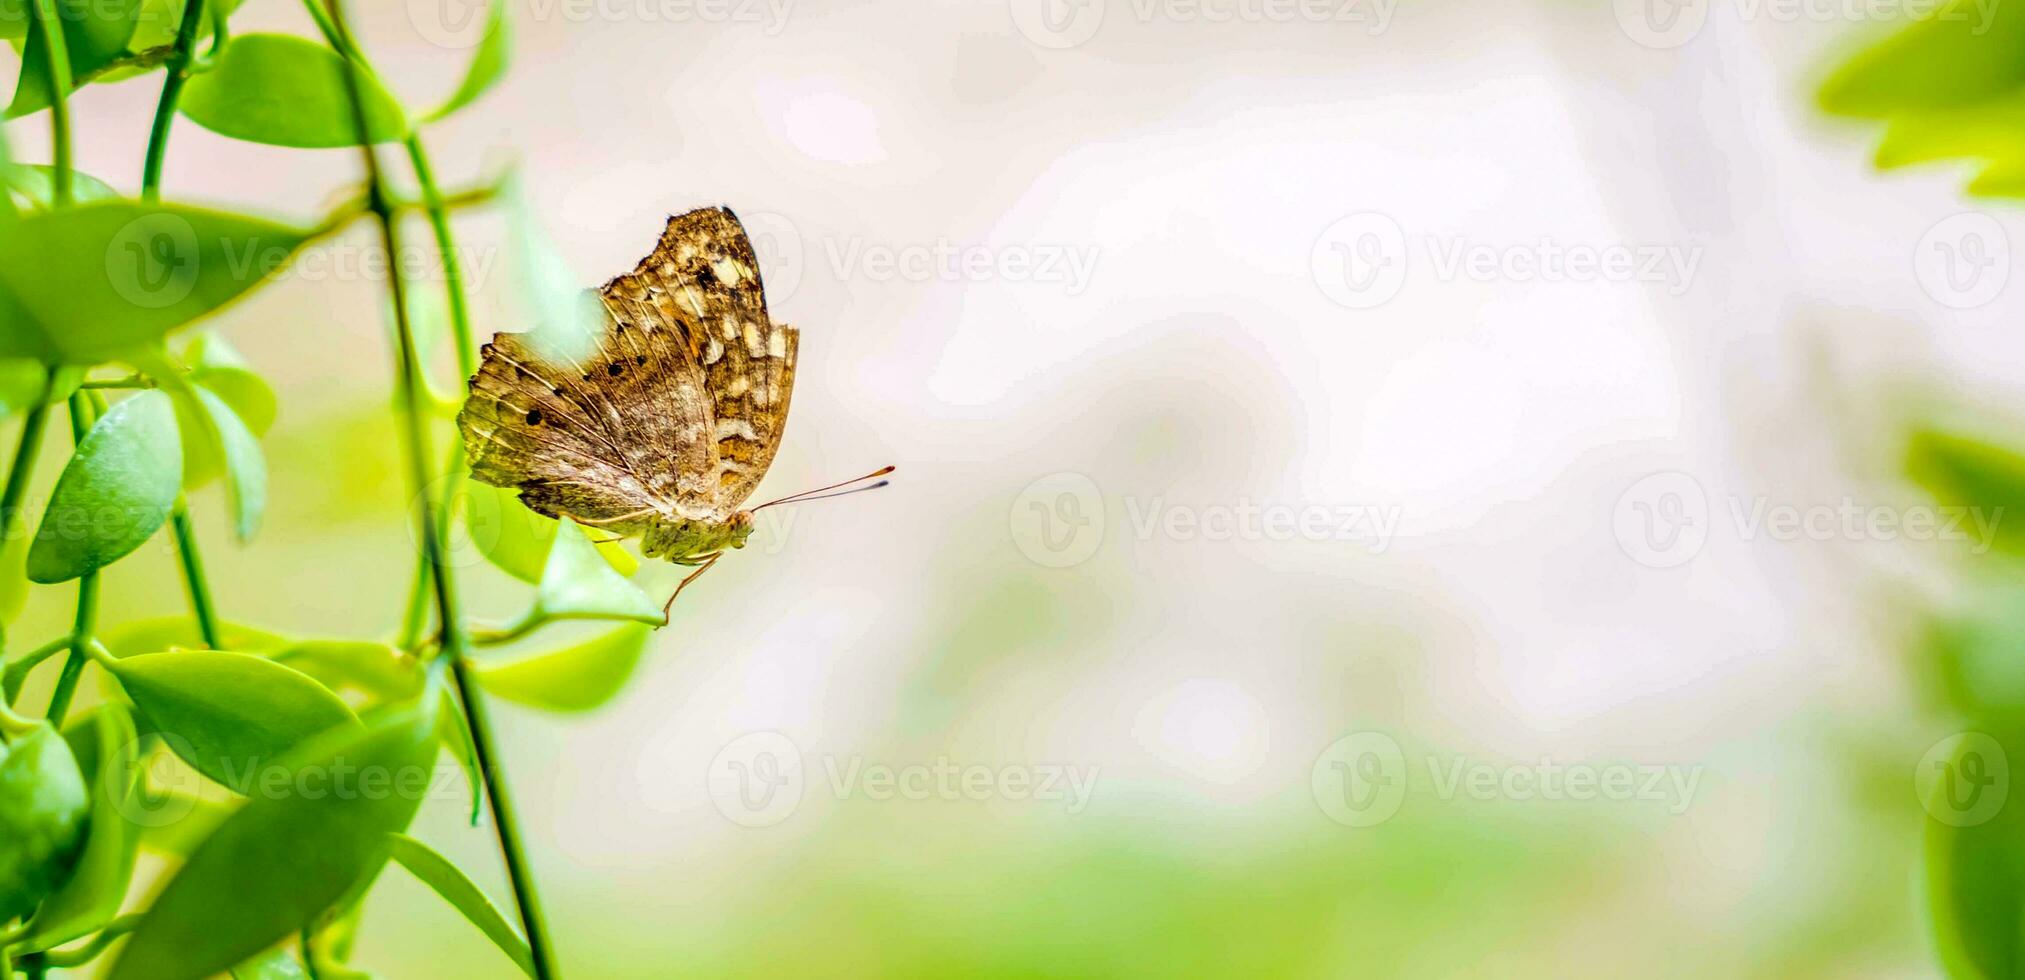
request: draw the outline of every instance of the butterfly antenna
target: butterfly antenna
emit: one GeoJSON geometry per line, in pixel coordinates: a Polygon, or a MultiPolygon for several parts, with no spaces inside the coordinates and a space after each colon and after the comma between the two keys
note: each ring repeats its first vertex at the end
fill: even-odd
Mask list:
{"type": "Polygon", "coordinates": [[[875,489],[888,485],[890,481],[882,480],[878,483],[869,486],[857,487],[837,493],[829,493],[865,480],[886,476],[895,471],[896,466],[889,465],[876,471],[842,482],[793,494],[767,502],[751,509],[753,512],[779,504],[820,499],[875,489]]]}

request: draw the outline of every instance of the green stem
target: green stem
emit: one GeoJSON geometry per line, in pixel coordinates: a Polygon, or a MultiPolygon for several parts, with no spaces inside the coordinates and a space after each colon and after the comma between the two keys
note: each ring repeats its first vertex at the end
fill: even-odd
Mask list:
{"type": "Polygon", "coordinates": [[[72,76],[66,41],[58,17],[55,0],[34,0],[30,7],[32,26],[42,42],[50,89],[50,99],[54,205],[61,207],[73,201],[72,176],[73,168],[68,98],[71,90],[72,76]]]}
{"type": "Polygon", "coordinates": [[[187,502],[179,498],[172,513],[171,518],[190,604],[199,629],[199,634],[208,649],[221,650],[225,648],[195,535],[194,527],[188,511],[187,502]]]}
{"type": "MultiPolygon", "coordinates": [[[[422,418],[419,356],[407,310],[406,283],[397,268],[390,268],[388,280],[396,328],[398,356],[396,374],[402,403],[408,465],[416,497],[415,518],[434,581],[442,651],[457,685],[493,815],[495,830],[535,965],[536,980],[551,980],[558,976],[543,915],[500,764],[496,744],[482,698],[465,664],[469,641],[461,615],[453,568],[444,561],[429,489],[429,437],[422,418]]],[[[389,199],[377,154],[368,139],[363,103],[359,96],[363,63],[350,39],[340,0],[328,0],[328,30],[347,66],[344,75],[366,170],[369,207],[374,212],[386,256],[400,255],[396,213],[389,199]]]]}
{"type": "Polygon", "coordinates": [[[21,502],[27,490],[46,427],[46,419],[51,407],[45,400],[38,398],[37,404],[27,412],[24,425],[10,469],[4,491],[0,491],[0,548],[13,541],[21,520],[21,502]]]}
{"type": "MultiPolygon", "coordinates": [[[[94,571],[80,578],[74,625],[70,639],[70,652],[59,675],[45,715],[53,726],[60,728],[68,714],[78,681],[90,653],[97,613],[99,590],[99,574],[94,571]]],[[[74,445],[81,443],[90,429],[94,417],[89,393],[80,391],[71,395],[69,407],[74,445]]]]}
{"type": "MultiPolygon", "coordinates": [[[[141,186],[141,197],[148,201],[158,200],[167,146],[181,91],[188,79],[198,33],[204,17],[204,0],[186,0],[173,48],[168,58],[164,83],[156,108],[146,153],[141,186]]],[[[223,649],[215,608],[186,501],[179,497],[171,516],[186,592],[204,644],[211,649],[223,649]]]]}
{"type": "Polygon", "coordinates": [[[189,68],[203,14],[204,0],[186,0],[173,49],[168,58],[163,86],[156,108],[145,158],[140,195],[145,200],[152,201],[158,199],[163,164],[169,135],[176,113],[181,91],[190,76],[189,68]]]}

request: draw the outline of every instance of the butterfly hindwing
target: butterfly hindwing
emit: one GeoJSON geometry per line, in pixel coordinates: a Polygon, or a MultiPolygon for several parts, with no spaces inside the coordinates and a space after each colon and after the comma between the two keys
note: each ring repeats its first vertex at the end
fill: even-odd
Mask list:
{"type": "Polygon", "coordinates": [[[685,511],[701,515],[708,507],[708,482],[699,476],[714,467],[708,435],[709,406],[700,371],[679,352],[664,351],[610,322],[593,350],[580,357],[565,356],[520,334],[501,334],[483,349],[483,360],[460,420],[474,476],[487,483],[521,490],[522,500],[539,513],[621,528],[634,516],[685,511]]]}

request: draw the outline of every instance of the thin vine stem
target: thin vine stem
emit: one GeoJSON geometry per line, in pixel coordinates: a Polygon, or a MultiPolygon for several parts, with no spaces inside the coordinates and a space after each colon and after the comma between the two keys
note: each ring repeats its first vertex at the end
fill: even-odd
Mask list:
{"type": "Polygon", "coordinates": [[[141,187],[142,200],[153,201],[158,198],[168,139],[175,118],[181,91],[188,79],[197,35],[203,19],[204,0],[186,0],[174,45],[168,57],[164,82],[156,108],[145,158],[141,187]]]}
{"type": "MultiPolygon", "coordinates": [[[[498,758],[496,742],[483,699],[467,665],[468,638],[460,612],[454,570],[445,562],[429,487],[429,436],[424,424],[419,383],[419,356],[406,301],[406,284],[396,264],[389,266],[388,280],[395,324],[398,356],[396,370],[406,432],[405,446],[415,498],[415,518],[432,575],[441,635],[441,648],[457,687],[494,820],[494,827],[532,954],[537,980],[551,980],[559,976],[510,796],[498,758]]],[[[340,0],[327,0],[327,27],[345,64],[344,80],[366,170],[369,209],[374,213],[385,255],[400,255],[397,213],[388,197],[378,155],[370,140],[360,88],[365,67],[351,41],[340,0]]]]}
{"type": "MultiPolygon", "coordinates": [[[[179,22],[177,36],[166,62],[166,74],[154,116],[146,152],[140,192],[144,201],[158,200],[168,142],[182,89],[189,77],[196,41],[204,16],[204,0],[187,0],[179,22]]],[[[179,498],[170,517],[187,595],[203,642],[210,649],[224,648],[215,607],[186,500],[179,498]]]]}
{"type": "Polygon", "coordinates": [[[42,42],[49,87],[53,170],[52,193],[55,206],[66,206],[73,201],[73,183],[72,142],[68,101],[72,80],[67,46],[58,17],[56,0],[33,0],[30,9],[33,28],[42,42]]]}
{"type": "Polygon", "coordinates": [[[188,596],[201,638],[208,649],[224,650],[222,634],[195,537],[194,525],[188,510],[187,502],[179,498],[171,515],[171,519],[188,596]]]}
{"type": "MultiPolygon", "coordinates": [[[[53,726],[60,728],[67,717],[81,673],[90,656],[97,615],[100,582],[98,573],[94,570],[80,578],[73,629],[70,640],[70,651],[56,682],[45,716],[53,726]]],[[[73,444],[81,444],[96,418],[91,393],[80,391],[71,396],[69,403],[73,444]]]]}
{"type": "MultiPolygon", "coordinates": [[[[40,449],[50,407],[46,390],[26,414],[4,490],[0,490],[0,547],[11,545],[18,531],[22,518],[22,501],[25,496],[40,449]]],[[[55,383],[53,369],[46,378],[45,386],[55,383]]]]}

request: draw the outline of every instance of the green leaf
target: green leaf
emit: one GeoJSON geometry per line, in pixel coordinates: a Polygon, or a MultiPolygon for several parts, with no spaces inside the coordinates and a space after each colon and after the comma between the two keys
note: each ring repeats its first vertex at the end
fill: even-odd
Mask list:
{"type": "Polygon", "coordinates": [[[1913,24],[1852,58],[1831,75],[1820,90],[1820,105],[1831,113],[1863,117],[1883,118],[1968,105],[2011,95],[2025,82],[2025,18],[2007,4],[1979,4],[1974,0],[1951,0],[1930,17],[1913,24]]]}
{"type": "Polygon", "coordinates": [[[508,231],[514,260],[513,281],[526,288],[535,323],[526,339],[545,359],[570,361],[581,360],[595,350],[607,316],[595,292],[580,287],[577,277],[546,235],[529,202],[516,172],[502,182],[501,195],[507,206],[508,231]]]}
{"type": "MultiPolygon", "coordinates": [[[[346,63],[331,48],[302,38],[276,34],[249,34],[232,37],[211,70],[191,78],[179,103],[182,113],[204,127],[227,136],[258,143],[299,148],[331,148],[357,145],[358,130],[345,79],[346,63]]],[[[411,131],[403,108],[368,71],[358,79],[370,142],[400,141],[411,131]]]]}
{"type": "Polygon", "coordinates": [[[616,570],[601,555],[574,521],[562,519],[545,563],[536,598],[537,607],[544,617],[559,619],[627,619],[660,625],[664,619],[660,607],[616,570]]]}
{"type": "Polygon", "coordinates": [[[291,760],[290,770],[303,774],[278,791],[254,796],[199,846],[147,911],[108,974],[108,980],[193,980],[226,970],[315,922],[329,909],[367,884],[384,864],[390,848],[388,835],[405,830],[426,795],[436,753],[434,701],[425,697],[420,709],[396,712],[371,727],[343,729],[321,737],[291,760]]]}
{"type": "MultiPolygon", "coordinates": [[[[539,583],[558,525],[557,520],[532,511],[520,502],[515,492],[467,479],[463,484],[465,525],[473,544],[491,563],[519,579],[531,583],[539,583]]],[[[623,576],[630,577],[639,568],[638,561],[617,542],[608,542],[596,546],[611,566],[623,576]]]]}
{"type": "Polygon", "coordinates": [[[161,391],[144,391],[113,406],[92,428],[60,475],[26,562],[28,580],[45,584],[66,581],[97,570],[139,548],[166,520],[181,488],[182,457],[173,404],[161,391]]]}
{"type": "Polygon", "coordinates": [[[186,349],[182,361],[191,365],[190,379],[214,392],[225,401],[255,435],[263,435],[270,429],[277,414],[278,403],[274,391],[224,339],[212,333],[201,333],[186,349]]]}
{"type": "Polygon", "coordinates": [[[2018,746],[2017,736],[2001,737],[1997,728],[1990,736],[1980,733],[1962,737],[1949,757],[1921,760],[1922,776],[1930,765],[1934,776],[1925,799],[1927,893],[1939,956],[1953,977],[2017,977],[2025,967],[2025,944],[2018,924],[2025,918],[2025,880],[2016,871],[2025,860],[2025,808],[2001,803],[2009,775],[1992,773],[1992,767],[2005,766],[2003,746],[2018,746]],[[1979,783],[1994,775],[2002,781],[1994,788],[1979,783]],[[1994,813],[1984,815],[1982,804],[1997,803],[1994,813]],[[1982,758],[1970,761],[1967,753],[1978,753],[1982,758]]]}
{"type": "Polygon", "coordinates": [[[229,969],[231,980],[309,980],[310,974],[299,959],[285,948],[276,947],[229,969]]]}
{"type": "Polygon", "coordinates": [[[43,901],[33,921],[33,930],[23,941],[26,952],[41,951],[79,939],[103,927],[117,915],[127,893],[135,866],[139,833],[127,813],[142,771],[137,765],[138,736],[126,708],[116,703],[105,703],[67,732],[90,733],[90,737],[74,740],[70,746],[81,761],[88,752],[93,761],[85,775],[91,798],[91,809],[81,853],[67,881],[43,901]]]}
{"type": "Polygon", "coordinates": [[[492,0],[487,26],[459,87],[444,104],[423,116],[421,122],[428,122],[443,118],[472,103],[503,77],[508,67],[512,45],[506,11],[506,3],[501,0],[492,0]]]}
{"type": "Polygon", "coordinates": [[[569,713],[591,711],[607,703],[620,692],[633,673],[645,649],[652,628],[645,625],[629,623],[574,645],[499,665],[480,665],[477,678],[486,690],[503,699],[553,711],[569,713]]]}
{"type": "Polygon", "coordinates": [[[136,349],[158,342],[167,332],[221,307],[281,268],[312,232],[248,216],[175,205],[113,200],[26,215],[0,238],[0,357],[28,357],[49,362],[92,364],[119,359],[136,349]]]}
{"type": "MultiPolygon", "coordinates": [[[[10,164],[0,171],[0,182],[4,182],[23,205],[46,210],[54,203],[54,168],[48,165],[10,164]]],[[[74,169],[71,173],[73,203],[120,199],[121,195],[102,180],[74,169]]]]}
{"type": "Polygon", "coordinates": [[[0,922],[24,916],[67,876],[82,843],[90,801],[80,770],[65,740],[45,723],[3,748],[0,760],[0,922]]]}
{"type": "Polygon", "coordinates": [[[65,366],[58,369],[51,379],[49,366],[30,359],[10,358],[0,360],[0,415],[24,411],[38,404],[54,404],[66,399],[79,388],[87,371],[81,366],[65,366]]]}
{"type": "Polygon", "coordinates": [[[2025,534],[2016,521],[2004,522],[2005,515],[2025,514],[2025,456],[1975,438],[1933,430],[1917,431],[1909,441],[1905,462],[1905,473],[1944,504],[1968,508],[1971,512],[1970,532],[1977,531],[1987,520],[1995,541],[1985,542],[2010,553],[2025,552],[2025,534]]]}
{"type": "Polygon", "coordinates": [[[300,641],[273,652],[269,658],[302,672],[337,694],[356,696],[361,703],[406,701],[419,693],[424,680],[419,662],[390,644],[365,640],[320,639],[300,641]]]}
{"type": "MultiPolygon", "coordinates": [[[[100,640],[116,658],[181,649],[211,649],[202,637],[195,619],[187,614],[130,621],[101,633],[100,640]]],[[[220,640],[229,650],[244,652],[280,649],[290,642],[287,638],[266,630],[231,622],[219,622],[220,640]]]]}
{"type": "MultiPolygon", "coordinates": [[[[70,63],[72,89],[128,52],[127,46],[136,29],[142,0],[58,0],[58,11],[70,63]]],[[[4,113],[6,119],[16,118],[49,107],[52,90],[41,32],[30,32],[22,56],[22,67],[13,100],[4,113]]]]}
{"type": "Polygon", "coordinates": [[[526,942],[479,887],[449,860],[420,841],[403,834],[394,834],[392,838],[392,858],[439,895],[485,935],[527,975],[533,977],[535,973],[531,950],[526,942]]]}
{"type": "MultiPolygon", "coordinates": [[[[138,26],[128,45],[130,52],[137,52],[174,43],[177,34],[185,4],[182,0],[142,0],[138,26]]],[[[213,33],[213,25],[220,6],[219,0],[206,0],[202,21],[198,26],[197,40],[207,40],[213,33]]],[[[120,69],[101,77],[99,81],[116,80],[116,77],[131,77],[154,69],[120,69]]],[[[222,7],[225,14],[231,13],[240,5],[238,0],[224,0],[222,7]]]]}
{"type": "Polygon", "coordinates": [[[473,828],[479,825],[485,791],[476,749],[462,712],[449,691],[445,690],[442,697],[443,703],[439,713],[439,735],[444,745],[458,761],[463,771],[471,796],[469,819],[473,828]]]}
{"type": "Polygon", "coordinates": [[[248,426],[219,395],[179,377],[163,386],[176,399],[179,427],[185,448],[182,484],[185,489],[195,489],[224,473],[236,536],[242,542],[249,541],[258,528],[266,503],[267,471],[260,445],[248,426]]]}
{"type": "Polygon", "coordinates": [[[142,801],[137,807],[140,825],[139,842],[142,848],[151,852],[185,858],[203,844],[237,809],[236,802],[228,803],[210,795],[192,794],[168,787],[154,788],[143,787],[142,801]]]}
{"type": "Polygon", "coordinates": [[[356,727],[356,718],[342,700],[304,673],[255,655],[207,650],[136,655],[107,665],[153,730],[162,733],[172,750],[204,775],[247,796],[266,789],[265,782],[275,779],[266,770],[306,742],[337,727],[356,727]]]}

